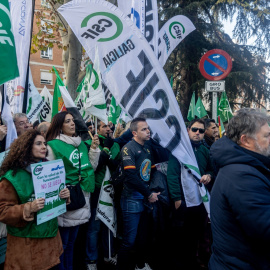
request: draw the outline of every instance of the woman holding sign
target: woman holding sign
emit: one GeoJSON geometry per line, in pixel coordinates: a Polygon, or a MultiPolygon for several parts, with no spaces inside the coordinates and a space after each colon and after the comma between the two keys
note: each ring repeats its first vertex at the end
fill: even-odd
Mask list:
{"type": "Polygon", "coordinates": [[[74,188],[79,189],[82,195],[73,197],[73,193],[71,190],[71,206],[76,201],[84,197],[85,199],[84,205],[80,207],[75,206],[71,209],[67,208],[67,212],[58,217],[59,229],[63,243],[64,253],[61,257],[60,270],[73,270],[73,249],[79,228],[79,225],[83,224],[89,221],[90,215],[90,192],[93,192],[95,187],[95,180],[93,167],[96,168],[99,158],[100,151],[98,147],[99,142],[97,134],[94,137],[89,152],[86,145],[76,133],[74,120],[72,114],[66,111],[62,111],[54,116],[47,134],[48,150],[48,160],[62,159],[65,167],[66,175],[66,183],[72,189],[74,188]]]}
{"type": "MultiPolygon", "coordinates": [[[[35,270],[34,269],[44,270],[51,269],[60,262],[59,257],[63,251],[62,244],[58,228],[57,217],[37,226],[36,217],[36,213],[44,207],[45,199],[43,198],[35,199],[33,182],[30,165],[34,163],[45,161],[47,150],[45,139],[37,130],[30,130],[21,135],[11,145],[10,150],[1,167],[0,174],[0,221],[6,224],[8,233],[7,238],[7,248],[5,264],[5,269],[35,270]]],[[[69,190],[66,188],[59,193],[60,198],[69,200],[69,190]]]]}

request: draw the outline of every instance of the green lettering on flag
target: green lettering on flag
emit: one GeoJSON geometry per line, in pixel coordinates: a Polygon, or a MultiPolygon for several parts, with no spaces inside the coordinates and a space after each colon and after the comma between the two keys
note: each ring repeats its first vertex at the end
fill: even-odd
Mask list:
{"type": "Polygon", "coordinates": [[[114,97],[112,95],[110,107],[109,108],[108,121],[110,121],[114,124],[118,123],[117,122],[117,118],[118,119],[121,113],[121,108],[120,106],[116,104],[116,101],[114,97]]]}
{"type": "Polygon", "coordinates": [[[8,0],[1,0],[0,7],[0,34],[1,32],[0,39],[0,85],[15,78],[19,76],[19,72],[17,62],[15,43],[11,22],[8,0]]]}
{"type": "Polygon", "coordinates": [[[198,118],[202,118],[207,115],[207,113],[200,97],[199,97],[196,104],[195,109],[195,114],[198,118]]]}
{"type": "Polygon", "coordinates": [[[195,92],[193,92],[189,108],[188,113],[187,119],[190,121],[192,121],[195,117],[195,92]]]}
{"type": "Polygon", "coordinates": [[[228,99],[227,98],[226,92],[222,92],[222,94],[219,105],[218,110],[218,114],[220,117],[223,123],[229,121],[233,116],[232,110],[231,110],[228,99]]]}

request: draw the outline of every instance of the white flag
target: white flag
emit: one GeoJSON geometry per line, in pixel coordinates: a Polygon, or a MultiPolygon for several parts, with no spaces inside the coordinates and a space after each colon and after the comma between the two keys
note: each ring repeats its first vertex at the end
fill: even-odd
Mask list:
{"type": "Polygon", "coordinates": [[[6,90],[4,86],[4,102],[3,107],[2,114],[1,114],[4,125],[8,126],[7,127],[7,131],[6,140],[5,150],[7,150],[10,146],[13,141],[17,138],[17,133],[15,125],[13,121],[13,120],[10,107],[9,100],[8,96],[6,94],[6,90]]]}
{"type": "Polygon", "coordinates": [[[162,67],[164,66],[168,58],[172,52],[181,41],[189,34],[196,29],[192,22],[185,16],[181,15],[177,15],[172,18],[163,25],[159,32],[158,45],[158,58],[160,63],[162,67]]]}
{"type": "Polygon", "coordinates": [[[113,189],[110,179],[110,172],[108,168],[109,167],[106,167],[106,171],[104,179],[102,183],[97,209],[96,218],[100,219],[112,232],[115,238],[116,236],[117,226],[116,219],[116,215],[113,202],[112,191],[112,187],[113,189]]]}
{"type": "Polygon", "coordinates": [[[117,1],[119,9],[123,11],[124,13],[125,14],[129,16],[131,15],[131,11],[132,3],[133,0],[119,0],[117,1]]]}
{"type": "Polygon", "coordinates": [[[58,10],[66,20],[92,60],[95,59],[95,47],[99,45],[100,71],[104,81],[123,110],[132,118],[140,116],[145,117],[152,131],[153,138],[175,155],[180,162],[184,164],[199,178],[201,178],[199,169],[196,160],[179,107],[166,75],[160,64],[148,43],[138,29],[127,16],[116,7],[108,2],[91,0],[75,0],[62,6],[58,10]],[[102,28],[102,31],[95,30],[102,28]]]}
{"type": "Polygon", "coordinates": [[[37,120],[39,112],[40,112],[44,104],[43,100],[41,96],[35,86],[33,82],[31,71],[29,66],[29,80],[28,93],[27,110],[26,112],[28,120],[32,123],[36,120],[37,120]]]}
{"type": "Polygon", "coordinates": [[[44,102],[41,110],[40,111],[40,119],[47,122],[51,122],[52,114],[52,110],[53,98],[46,86],[45,85],[41,93],[40,94],[44,102]]]}
{"type": "Polygon", "coordinates": [[[25,1],[17,0],[10,0],[10,10],[13,32],[15,40],[17,58],[17,62],[19,70],[20,77],[6,83],[5,86],[10,103],[11,111],[13,114],[22,112],[24,94],[26,79],[30,48],[31,33],[32,11],[32,0],[23,0],[25,1]]]}

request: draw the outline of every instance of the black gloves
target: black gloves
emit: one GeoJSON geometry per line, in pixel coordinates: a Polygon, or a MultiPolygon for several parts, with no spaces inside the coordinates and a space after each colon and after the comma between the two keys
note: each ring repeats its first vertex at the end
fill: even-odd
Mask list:
{"type": "Polygon", "coordinates": [[[108,148],[109,149],[113,146],[114,142],[114,141],[111,137],[107,137],[104,141],[104,148],[108,148]]]}

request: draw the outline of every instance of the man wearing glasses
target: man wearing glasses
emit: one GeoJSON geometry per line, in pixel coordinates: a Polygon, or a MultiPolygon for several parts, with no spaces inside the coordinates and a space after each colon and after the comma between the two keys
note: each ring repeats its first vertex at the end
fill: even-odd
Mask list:
{"type": "Polygon", "coordinates": [[[13,120],[16,128],[17,134],[18,137],[28,130],[31,129],[31,124],[30,124],[28,119],[26,115],[27,114],[21,113],[16,113],[15,115],[14,113],[13,120]]]}
{"type": "MultiPolygon", "coordinates": [[[[167,174],[167,182],[170,196],[174,203],[173,216],[174,236],[173,240],[175,245],[179,245],[180,253],[178,249],[174,257],[178,261],[174,262],[177,268],[186,269],[199,269],[199,265],[197,255],[197,251],[199,243],[199,240],[203,238],[204,233],[207,223],[207,214],[202,202],[200,205],[192,207],[186,207],[185,196],[189,196],[189,194],[184,194],[183,191],[181,179],[181,167],[179,162],[172,154],[169,159],[167,174]]],[[[200,182],[207,186],[212,179],[213,171],[210,159],[209,151],[202,143],[205,131],[205,125],[203,120],[199,119],[195,119],[189,123],[187,130],[191,143],[199,168],[201,176],[200,182]]],[[[204,247],[198,254],[202,263],[206,266],[210,256],[204,247]]]]}

